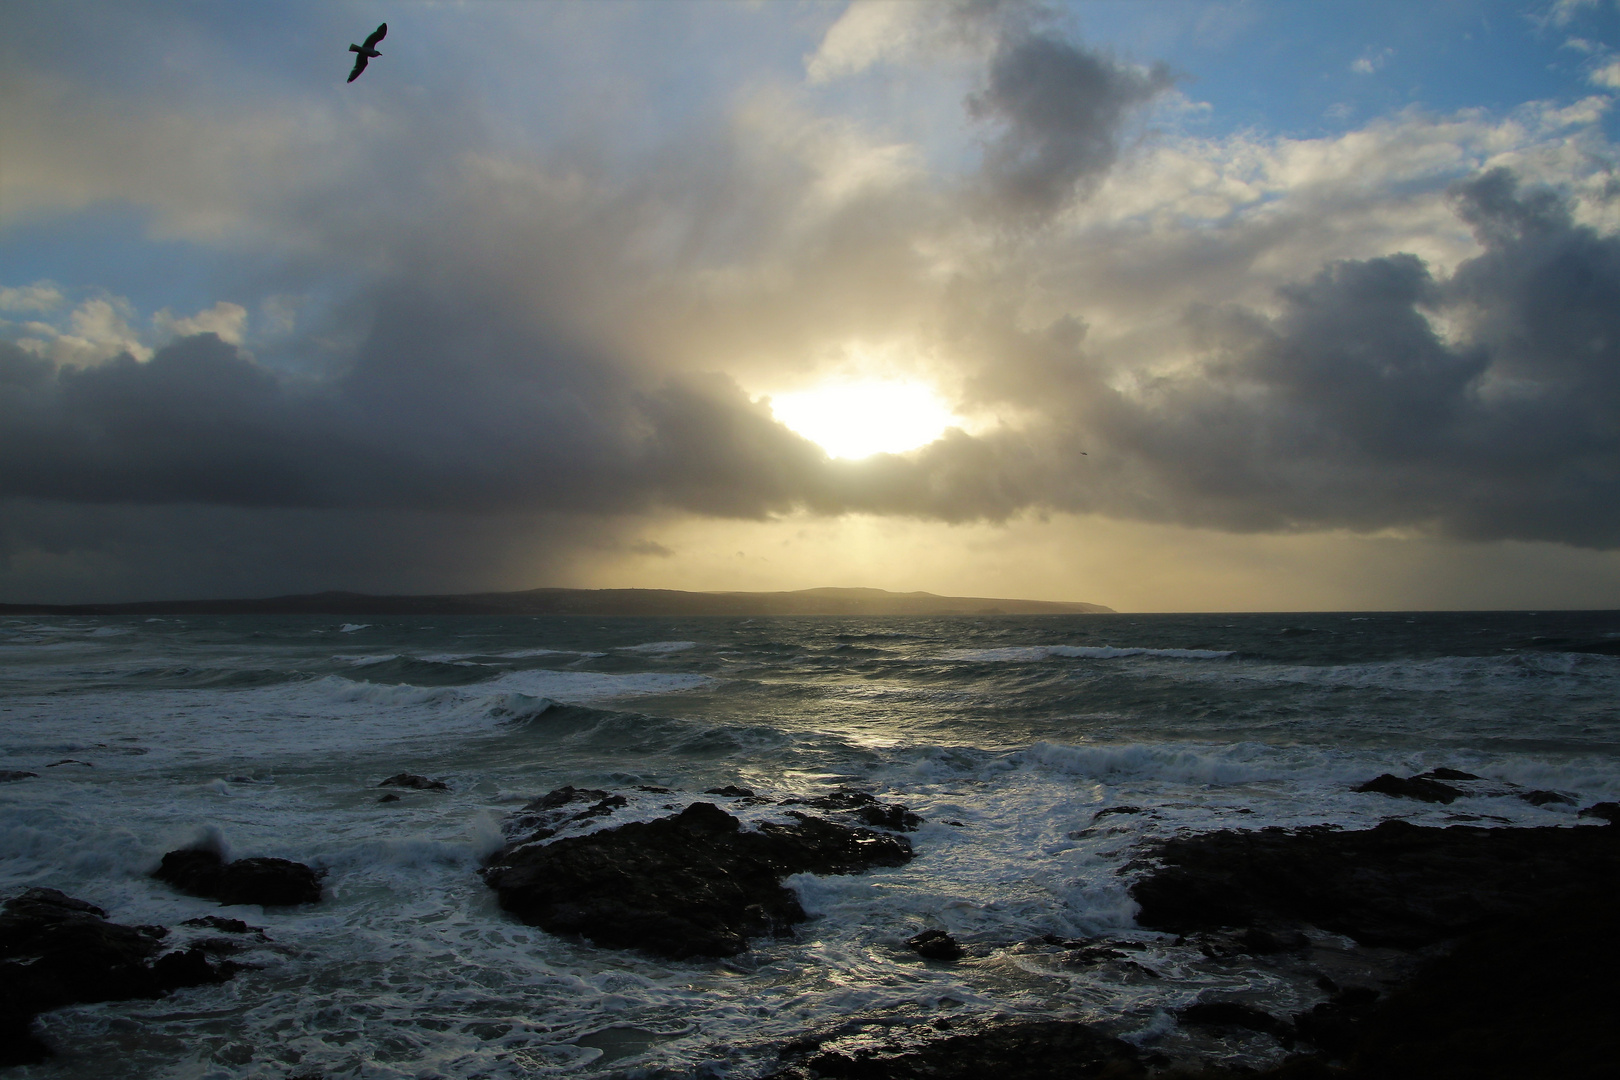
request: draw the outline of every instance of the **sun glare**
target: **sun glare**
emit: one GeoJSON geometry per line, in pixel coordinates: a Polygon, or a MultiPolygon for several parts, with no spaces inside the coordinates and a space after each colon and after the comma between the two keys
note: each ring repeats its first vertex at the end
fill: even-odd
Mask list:
{"type": "Polygon", "coordinates": [[[834,458],[858,459],[878,453],[899,453],[930,443],[959,421],[931,387],[917,382],[872,380],[831,384],[809,390],[772,396],[771,405],[775,417],[786,426],[821,446],[834,458]]]}

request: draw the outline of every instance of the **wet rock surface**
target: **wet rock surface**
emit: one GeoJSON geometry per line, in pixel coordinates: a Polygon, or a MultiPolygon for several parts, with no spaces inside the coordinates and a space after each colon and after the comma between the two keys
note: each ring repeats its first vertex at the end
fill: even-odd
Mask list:
{"type": "Polygon", "coordinates": [[[34,888],[6,901],[0,913],[0,1066],[43,1060],[51,1051],[29,1031],[33,1016],[71,1004],[159,997],[174,989],[223,982],[240,969],[234,963],[212,961],[206,950],[194,946],[164,953],[162,943],[168,932],[164,927],[130,926],[107,921],[105,910],[49,888],[34,888]]]}
{"type": "Polygon", "coordinates": [[[22,770],[0,770],[0,783],[13,782],[31,778],[36,778],[40,775],[34,772],[22,770]]]}
{"type": "MultiPolygon", "coordinates": [[[[1612,1022],[1620,997],[1612,972],[1620,968],[1620,833],[1609,827],[1524,829],[1424,828],[1388,821],[1376,829],[1344,833],[1323,827],[1178,837],[1148,845],[1153,870],[1132,887],[1145,926],[1189,931],[1259,922],[1312,924],[1362,941],[1414,950],[1415,972],[1386,994],[1368,987],[1339,988],[1322,980],[1331,997],[1286,1019],[1241,1002],[1200,1002],[1178,1012],[1180,1023],[1214,1031],[1265,1032],[1285,1046],[1297,1039],[1303,1053],[1253,1075],[1268,1078],[1442,1078],[1609,1077],[1620,1054],[1620,1027],[1612,1022]]],[[[1188,1077],[1231,1075],[1212,1066],[1188,1077]]]]}
{"type": "Polygon", "coordinates": [[[257,904],[265,906],[287,906],[319,902],[321,895],[320,876],[311,868],[301,863],[279,858],[251,858],[226,862],[217,851],[206,848],[190,848],[168,852],[152,876],[187,894],[216,900],[223,904],[257,904]]]}
{"type": "Polygon", "coordinates": [[[784,800],[782,805],[801,805],[823,811],[836,813],[871,827],[900,831],[914,831],[924,822],[922,817],[898,804],[884,804],[870,793],[846,788],[842,788],[823,796],[784,800]]]}
{"type": "Polygon", "coordinates": [[[421,775],[401,772],[388,777],[379,783],[378,787],[398,787],[417,790],[434,791],[449,791],[449,785],[443,781],[432,779],[421,775]]]}
{"type": "Polygon", "coordinates": [[[1141,926],[1179,933],[1235,927],[1309,925],[1353,938],[1362,944],[1417,948],[1470,933],[1498,920],[1517,918],[1571,894],[1620,881],[1620,832],[1610,827],[1498,829],[1463,826],[1429,829],[1391,820],[1371,830],[1342,831],[1326,826],[1208,833],[1153,842],[1127,869],[1153,869],[1130,887],[1141,926]]]}
{"type": "MultiPolygon", "coordinates": [[[[556,833],[548,823],[503,848],[483,871],[484,879],[498,893],[502,907],[528,923],[558,934],[581,934],[599,946],[642,949],[671,958],[735,955],[745,950],[750,936],[784,935],[807,915],[781,879],[793,873],[846,874],[908,862],[913,853],[906,839],[869,829],[838,824],[790,810],[791,823],[762,822],[756,830],[743,830],[739,820],[709,803],[697,802],[675,815],[542,843],[556,833]]],[[[623,797],[569,788],[556,791],[524,808],[526,817],[567,809],[571,802],[596,800],[586,814],[625,805],[623,797]]]]}
{"type": "Polygon", "coordinates": [[[1386,773],[1353,788],[1357,793],[1378,793],[1394,797],[1415,799],[1426,802],[1448,804],[1465,794],[1461,789],[1422,775],[1404,778],[1386,773]]]}
{"type": "Polygon", "coordinates": [[[1078,1080],[1093,1077],[1128,1080],[1149,1075],[1137,1048],[1073,1020],[984,1019],[958,1020],[942,1017],[927,1023],[903,1023],[879,1020],[851,1022],[829,1034],[808,1036],[782,1048],[782,1066],[766,1080],[844,1080],[1007,1080],[1078,1080]]]}
{"type": "Polygon", "coordinates": [[[913,936],[906,941],[907,947],[926,959],[941,961],[953,961],[962,957],[963,951],[959,943],[946,931],[939,929],[930,929],[913,936]]]}

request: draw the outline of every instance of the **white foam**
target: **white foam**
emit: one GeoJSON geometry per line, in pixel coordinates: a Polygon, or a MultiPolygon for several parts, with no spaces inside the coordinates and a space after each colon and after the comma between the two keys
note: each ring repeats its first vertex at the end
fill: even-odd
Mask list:
{"type": "Polygon", "coordinates": [[[1089,646],[1049,645],[947,650],[940,655],[943,659],[974,662],[1036,662],[1059,658],[1088,659],[1118,659],[1136,657],[1149,657],[1188,660],[1211,660],[1226,659],[1236,654],[1230,650],[1222,650],[1089,646]]]}
{"type": "Polygon", "coordinates": [[[626,653],[659,655],[680,652],[690,650],[698,644],[694,641],[657,641],[636,645],[620,647],[617,651],[626,653]]]}
{"type": "Polygon", "coordinates": [[[371,624],[363,624],[345,623],[340,627],[340,632],[345,633],[352,633],[364,629],[369,628],[371,624]]]}
{"type": "Polygon", "coordinates": [[[401,659],[401,655],[396,653],[361,655],[348,655],[338,654],[333,656],[333,660],[350,664],[357,667],[373,666],[401,659]]]}

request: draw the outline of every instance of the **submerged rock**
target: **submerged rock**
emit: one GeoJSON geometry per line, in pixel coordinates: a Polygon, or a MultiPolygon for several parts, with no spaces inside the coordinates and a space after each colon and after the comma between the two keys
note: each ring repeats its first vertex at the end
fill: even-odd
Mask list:
{"type": "Polygon", "coordinates": [[[762,823],[756,831],[742,831],[740,821],[709,803],[695,803],[676,815],[543,843],[550,829],[504,848],[483,871],[484,880],[499,893],[501,906],[522,920],[556,934],[581,934],[600,946],[638,948],[673,958],[734,955],[746,949],[749,936],[783,935],[807,917],[793,893],[780,883],[790,873],[851,874],[878,866],[900,866],[913,856],[905,839],[795,813],[793,824],[762,823]]]}
{"type": "Polygon", "coordinates": [[[940,929],[929,929],[906,940],[907,947],[927,960],[952,961],[959,959],[963,954],[962,946],[947,932],[940,929]]]}
{"type": "Polygon", "coordinates": [[[1614,802],[1601,802],[1578,811],[1578,816],[1584,818],[1594,818],[1614,824],[1620,823],[1620,803],[1614,802]]]}
{"type": "Polygon", "coordinates": [[[305,864],[278,858],[249,858],[226,863],[217,851],[207,848],[190,848],[172,851],[164,855],[160,866],[152,876],[187,894],[218,900],[221,904],[257,904],[265,906],[286,906],[318,902],[321,896],[320,875],[305,864]]]}
{"type": "Polygon", "coordinates": [[[1311,924],[1367,944],[1417,948],[1474,931],[1497,919],[1512,918],[1571,893],[1620,878],[1620,838],[1601,828],[1496,829],[1467,826],[1428,829],[1393,820],[1370,830],[1343,831],[1327,826],[1245,832],[1225,831],[1155,841],[1127,869],[1153,868],[1129,889],[1140,906],[1139,925],[1180,933],[1233,927],[1311,924]]]}
{"type": "Polygon", "coordinates": [[[875,1020],[851,1022],[833,1033],[803,1037],[781,1050],[783,1065],[769,1080],[959,1080],[1081,1080],[1094,1077],[1112,1080],[1137,1080],[1147,1075],[1137,1048],[1076,1021],[981,1018],[955,1021],[942,1017],[926,1024],[875,1020]]]}
{"type": "Polygon", "coordinates": [[[1176,1011],[1177,1020],[1184,1025],[1248,1030],[1270,1035],[1285,1047],[1293,1047],[1295,1040],[1295,1030],[1293,1025],[1253,1006],[1233,1001],[1200,1001],[1176,1011]]]}
{"type": "Polygon", "coordinates": [[[53,889],[33,888],[6,901],[0,915],[0,1066],[43,1060],[50,1050],[29,1031],[32,1018],[37,1014],[71,1004],[159,997],[170,990],[225,981],[239,969],[236,964],[211,962],[203,950],[191,948],[158,956],[166,930],[161,927],[131,926],[106,921],[106,911],[53,889]]]}
{"type": "Polygon", "coordinates": [[[1394,797],[1411,798],[1426,802],[1448,804],[1465,794],[1462,790],[1422,775],[1405,778],[1386,773],[1353,788],[1354,793],[1378,793],[1394,797]]]}
{"type": "Polygon", "coordinates": [[[1564,793],[1550,790],[1538,790],[1521,793],[1518,797],[1522,800],[1534,806],[1557,805],[1575,805],[1577,801],[1574,797],[1564,793]]]}
{"type": "Polygon", "coordinates": [[[402,772],[388,777],[379,783],[378,787],[400,787],[418,790],[449,791],[449,785],[443,781],[431,779],[421,775],[402,772]]]}
{"type": "Polygon", "coordinates": [[[0,770],[0,783],[18,781],[29,778],[37,778],[40,774],[29,771],[21,770],[0,770]]]}

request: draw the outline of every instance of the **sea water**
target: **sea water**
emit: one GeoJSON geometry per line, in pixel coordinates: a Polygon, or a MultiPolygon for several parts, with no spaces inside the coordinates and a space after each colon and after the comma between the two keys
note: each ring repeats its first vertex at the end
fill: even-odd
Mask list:
{"type": "Polygon", "coordinates": [[[1327,823],[1357,829],[1397,816],[1422,825],[1587,825],[1577,808],[1620,797],[1620,657],[1620,612],[920,618],[324,617],[14,618],[0,620],[0,768],[40,774],[0,785],[0,896],[47,885],[102,906],[116,922],[174,926],[204,914],[239,918],[264,930],[238,958],[254,966],[227,983],[145,1001],[76,1006],[42,1017],[44,1037],[63,1052],[16,1077],[292,1077],[756,1076],[770,1067],[772,1046],[805,1030],[853,1016],[1030,1015],[1082,1018],[1147,1047],[1171,1037],[1173,1010],[1211,991],[1271,993],[1282,1006],[1306,999],[1272,972],[1195,964],[1165,936],[1136,928],[1125,868],[1143,840],[1186,831],[1327,823]],[[629,794],[630,805],[577,831],[660,817],[702,798],[752,821],[780,816],[777,807],[700,793],[732,783],[776,800],[854,786],[924,814],[910,865],[854,876],[789,878],[812,920],[735,958],[675,962],[552,936],[503,914],[477,869],[502,842],[502,817],[564,783],[629,794]],[[295,858],[325,871],[323,902],[304,908],[227,907],[181,895],[148,877],[163,852],[206,837],[233,855],[295,858]],[[1449,806],[1351,791],[1370,777],[1444,766],[1483,777],[1449,806]],[[1133,963],[1071,964],[1051,949],[1021,946],[1044,936],[1135,941],[1133,963]],[[958,964],[926,963],[903,946],[909,935],[945,928],[969,950],[958,964]],[[377,788],[398,771],[445,780],[448,793],[377,788]],[[1572,800],[1536,806],[1519,797],[1528,790],[1560,791],[1572,800]]]}

